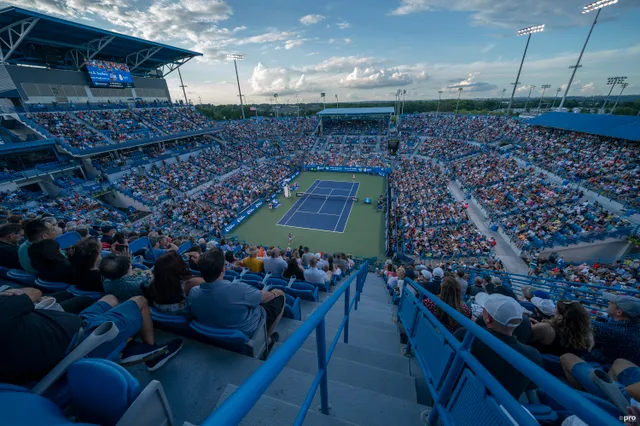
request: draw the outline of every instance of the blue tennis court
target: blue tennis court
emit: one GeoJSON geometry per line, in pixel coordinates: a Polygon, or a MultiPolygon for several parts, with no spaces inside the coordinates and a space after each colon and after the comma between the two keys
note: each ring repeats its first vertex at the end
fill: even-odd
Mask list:
{"type": "Polygon", "coordinates": [[[359,187],[359,183],[320,180],[316,180],[306,192],[306,196],[301,197],[278,222],[276,225],[315,230],[343,233],[345,229],[354,202],[352,198],[356,196],[359,187]]]}

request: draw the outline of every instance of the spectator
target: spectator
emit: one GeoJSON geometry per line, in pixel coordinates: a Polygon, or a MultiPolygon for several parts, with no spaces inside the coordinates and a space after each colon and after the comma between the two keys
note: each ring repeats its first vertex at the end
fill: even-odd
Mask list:
{"type": "Polygon", "coordinates": [[[18,253],[21,266],[24,271],[33,275],[37,275],[38,271],[31,265],[31,261],[29,257],[28,250],[33,243],[46,239],[53,239],[59,234],[58,229],[53,225],[40,219],[34,219],[34,220],[27,222],[24,227],[25,236],[28,238],[20,247],[18,253]]]}
{"type": "Polygon", "coordinates": [[[308,267],[310,263],[311,258],[315,257],[315,254],[309,252],[309,248],[308,247],[304,247],[303,250],[302,259],[303,267],[308,267]]]}
{"type": "Polygon", "coordinates": [[[0,340],[9,350],[0,351],[0,382],[22,385],[34,380],[39,380],[61,361],[73,344],[79,344],[96,328],[106,322],[113,321],[120,331],[114,340],[105,344],[100,348],[103,353],[113,350],[139,333],[143,343],[130,342],[123,351],[120,362],[124,364],[145,361],[148,371],[156,371],[176,354],[182,347],[182,340],[175,340],[166,345],[156,346],[152,321],[146,300],[142,297],[136,297],[121,304],[112,296],[106,296],[77,315],[72,313],[49,310],[35,310],[35,303],[39,302],[42,296],[41,291],[31,288],[7,290],[0,295],[0,340]]]}
{"type": "Polygon", "coordinates": [[[150,285],[149,290],[150,300],[156,308],[166,313],[180,315],[187,315],[189,312],[187,298],[192,288],[205,281],[199,277],[194,277],[184,261],[178,253],[174,251],[169,251],[158,258],[154,266],[153,279],[150,285]]]}
{"type": "Polygon", "coordinates": [[[101,244],[93,237],[88,239],[82,239],[69,249],[69,260],[73,268],[73,276],[72,283],[81,290],[104,293],[104,288],[102,282],[102,276],[99,269],[101,254],[101,244]]]}
{"type": "Polygon", "coordinates": [[[456,273],[456,280],[460,286],[462,296],[466,295],[467,293],[468,287],[468,283],[465,279],[465,272],[459,269],[456,273]]]}
{"type": "Polygon", "coordinates": [[[247,252],[249,256],[240,261],[238,265],[248,268],[250,272],[256,273],[260,273],[264,272],[264,263],[262,259],[257,259],[258,249],[254,246],[249,247],[247,252]]]}
{"type": "Polygon", "coordinates": [[[280,290],[262,291],[244,283],[232,283],[224,279],[224,256],[223,251],[217,248],[203,254],[199,261],[199,266],[204,282],[192,289],[188,297],[188,302],[192,312],[196,319],[206,325],[220,328],[240,330],[248,336],[252,336],[262,321],[266,320],[267,330],[272,342],[278,341],[278,337],[274,330],[284,312],[285,300],[284,293],[280,290]]]}
{"type": "Polygon", "coordinates": [[[336,264],[342,271],[345,275],[346,275],[350,268],[350,267],[345,254],[343,253],[338,253],[336,256],[336,264]]]}
{"type": "Polygon", "coordinates": [[[225,252],[232,250],[230,245],[227,243],[225,239],[222,239],[220,242],[220,248],[225,252]]]}
{"type": "Polygon", "coordinates": [[[264,269],[265,273],[270,273],[274,276],[282,276],[283,272],[288,266],[286,261],[282,258],[279,248],[274,248],[270,251],[271,255],[263,260],[264,269]]]}
{"type": "Polygon", "coordinates": [[[102,227],[102,232],[101,239],[102,247],[106,250],[112,249],[111,248],[111,246],[113,242],[113,237],[116,233],[116,228],[110,225],[107,225],[102,227]]]}
{"type": "Polygon", "coordinates": [[[177,252],[179,250],[177,246],[169,242],[168,237],[164,236],[158,236],[150,238],[150,243],[152,248],[145,251],[144,257],[146,261],[153,262],[162,255],[166,253],[167,251],[172,250],[177,252]]]}
{"type": "MultiPolygon", "coordinates": [[[[467,317],[471,319],[471,312],[468,306],[462,302],[462,298],[458,282],[451,276],[447,275],[442,283],[439,295],[437,297],[442,301],[467,317]]],[[[452,333],[456,331],[460,326],[456,321],[447,314],[429,298],[425,297],[423,301],[424,306],[452,333]]]]}
{"type": "Polygon", "coordinates": [[[485,285],[485,289],[488,294],[499,293],[504,294],[516,300],[517,298],[513,291],[508,287],[502,285],[502,280],[497,277],[492,277],[489,284],[485,285]]]}
{"type": "Polygon", "coordinates": [[[479,293],[485,292],[484,285],[484,281],[482,277],[476,276],[474,279],[473,287],[469,288],[469,293],[471,296],[475,296],[479,293]]]}
{"type": "Polygon", "coordinates": [[[32,244],[28,249],[28,253],[32,266],[37,272],[38,277],[44,280],[48,281],[64,283],[71,283],[73,279],[73,269],[68,259],[61,253],[59,243],[54,239],[44,239],[32,244]]]}
{"type": "Polygon", "coordinates": [[[101,259],[100,265],[100,272],[105,279],[103,285],[106,293],[113,295],[120,301],[124,301],[136,296],[142,296],[151,283],[152,272],[148,271],[132,270],[131,260],[128,256],[120,255],[110,254],[101,259]]]}
{"type": "Polygon", "coordinates": [[[559,356],[566,353],[570,353],[581,356],[591,350],[594,344],[593,335],[591,331],[589,314],[583,306],[577,301],[559,301],[555,307],[556,314],[551,320],[540,322],[532,320],[532,334],[529,343],[541,352],[559,356]]]}
{"type": "Polygon", "coordinates": [[[327,275],[324,271],[317,268],[318,261],[315,256],[310,259],[309,264],[309,269],[304,270],[304,275],[305,281],[314,284],[319,284],[324,285],[328,283],[329,279],[327,275]]]}
{"type": "Polygon", "coordinates": [[[225,251],[225,269],[228,270],[234,270],[236,262],[236,260],[233,252],[231,251],[225,251]]]}
{"type": "Polygon", "coordinates": [[[287,261],[287,268],[282,274],[284,278],[290,279],[290,278],[295,276],[296,280],[305,281],[304,269],[302,269],[298,263],[297,259],[292,258],[287,261]]]}
{"type": "Polygon", "coordinates": [[[0,266],[11,269],[22,269],[18,253],[19,249],[19,242],[24,238],[24,230],[20,224],[8,223],[0,226],[0,266]]]}
{"type": "MultiPolygon", "coordinates": [[[[482,317],[488,331],[499,340],[536,364],[542,366],[542,359],[539,352],[535,348],[521,343],[513,334],[517,326],[522,322],[524,309],[515,299],[499,294],[481,293],[475,296],[476,302],[483,308],[482,317]]],[[[473,342],[471,349],[472,354],[516,400],[520,397],[530,383],[530,379],[497,354],[494,350],[481,341],[477,339],[473,342]]],[[[466,334],[466,329],[460,328],[454,336],[461,342],[466,334]]]]}

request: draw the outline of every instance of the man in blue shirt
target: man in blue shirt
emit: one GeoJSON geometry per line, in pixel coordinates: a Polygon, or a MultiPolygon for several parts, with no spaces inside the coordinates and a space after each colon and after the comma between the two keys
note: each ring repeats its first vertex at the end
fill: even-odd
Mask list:
{"type": "Polygon", "coordinates": [[[232,249],[231,246],[225,241],[227,240],[222,239],[220,242],[220,247],[224,252],[233,250],[232,249]]]}
{"type": "Polygon", "coordinates": [[[188,297],[189,305],[193,314],[198,321],[211,327],[233,329],[240,330],[248,336],[252,336],[258,328],[263,319],[266,319],[267,331],[273,341],[277,341],[277,337],[273,332],[283,313],[286,299],[282,290],[262,291],[243,283],[233,283],[224,279],[225,265],[224,254],[218,247],[201,254],[198,264],[204,282],[190,291],[188,297]]]}
{"type": "Polygon", "coordinates": [[[263,258],[265,274],[270,272],[273,276],[281,276],[286,269],[288,265],[286,261],[282,258],[280,252],[278,248],[273,248],[270,253],[270,256],[263,258]]]}
{"type": "Polygon", "coordinates": [[[305,281],[314,284],[320,284],[325,285],[329,280],[327,275],[324,271],[317,268],[318,260],[316,257],[312,257],[309,261],[310,268],[305,270],[304,273],[305,281]]]}
{"type": "Polygon", "coordinates": [[[144,256],[145,260],[152,262],[155,262],[156,259],[166,252],[171,250],[178,251],[178,247],[173,244],[170,244],[168,238],[164,236],[150,238],[150,242],[152,247],[151,249],[147,249],[144,256]]]}

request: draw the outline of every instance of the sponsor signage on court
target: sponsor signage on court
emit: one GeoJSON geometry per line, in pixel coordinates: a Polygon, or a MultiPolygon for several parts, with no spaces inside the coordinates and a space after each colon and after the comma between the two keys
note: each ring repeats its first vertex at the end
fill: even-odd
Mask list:
{"type": "Polygon", "coordinates": [[[311,165],[305,165],[304,170],[337,172],[358,173],[379,174],[377,175],[385,176],[391,172],[391,168],[371,167],[345,166],[333,166],[311,165]]]}

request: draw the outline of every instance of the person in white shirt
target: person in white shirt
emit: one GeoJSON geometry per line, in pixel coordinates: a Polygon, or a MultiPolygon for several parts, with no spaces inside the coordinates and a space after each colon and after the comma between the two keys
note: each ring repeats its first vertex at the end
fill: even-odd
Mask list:
{"type": "Polygon", "coordinates": [[[305,281],[314,284],[325,284],[330,281],[327,275],[322,269],[318,269],[318,261],[315,257],[311,258],[309,263],[310,268],[305,270],[304,273],[305,281]]]}
{"type": "Polygon", "coordinates": [[[288,265],[286,261],[282,258],[280,252],[278,248],[274,248],[270,251],[271,255],[264,258],[264,267],[265,273],[270,273],[275,276],[281,276],[286,269],[288,265]]]}

